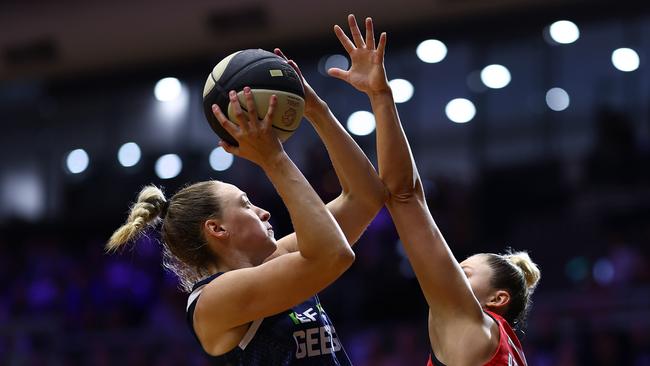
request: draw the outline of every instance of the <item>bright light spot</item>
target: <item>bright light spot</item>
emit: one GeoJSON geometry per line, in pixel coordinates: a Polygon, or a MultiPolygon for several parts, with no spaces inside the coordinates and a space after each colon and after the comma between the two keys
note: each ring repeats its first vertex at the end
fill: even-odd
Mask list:
{"type": "Polygon", "coordinates": [[[155,170],[158,177],[162,179],[170,179],[175,177],[181,172],[182,168],[182,162],[179,156],[175,154],[167,154],[162,156],[156,161],[155,166],[155,170]]]}
{"type": "Polygon", "coordinates": [[[601,285],[605,285],[609,284],[613,281],[615,273],[614,267],[610,260],[606,259],[607,258],[602,258],[597,261],[594,265],[593,270],[593,274],[595,281],[601,285]]]}
{"type": "Polygon", "coordinates": [[[339,54],[336,54],[328,56],[325,62],[325,70],[329,70],[331,68],[338,68],[343,70],[347,70],[349,66],[349,64],[348,59],[344,56],[339,54]]]}
{"type": "Polygon", "coordinates": [[[138,145],[132,142],[129,142],[122,145],[118,151],[118,160],[122,166],[126,167],[130,167],[136,165],[139,161],[141,157],[141,151],[138,145]]]}
{"type": "Polygon", "coordinates": [[[34,220],[38,219],[43,213],[46,201],[44,184],[37,173],[34,171],[22,171],[10,172],[2,176],[0,199],[0,214],[9,216],[13,215],[27,219],[34,220]]]}
{"type": "Polygon", "coordinates": [[[364,136],[370,134],[375,130],[375,118],[373,114],[369,112],[365,111],[357,111],[350,115],[347,121],[347,128],[352,134],[360,136],[364,136]]]}
{"type": "Polygon", "coordinates": [[[227,152],[221,147],[216,147],[211,153],[209,157],[209,161],[210,165],[214,170],[219,171],[224,171],[228,169],[232,164],[234,159],[233,155],[227,152]]]}
{"type": "Polygon", "coordinates": [[[553,23],[549,28],[549,32],[552,39],[556,42],[562,44],[569,44],[574,42],[579,38],[580,34],[579,29],[576,24],[570,21],[566,20],[562,20],[553,23]]]}
{"type": "Polygon", "coordinates": [[[635,70],[639,67],[640,61],[639,55],[633,49],[627,48],[620,48],[613,51],[611,58],[613,64],[618,70],[626,72],[630,72],[635,70]]]}
{"type": "Polygon", "coordinates": [[[506,86],[510,83],[511,79],[511,75],[508,69],[502,65],[496,64],[495,64],[484,67],[480,74],[482,82],[488,87],[494,89],[498,89],[502,88],[506,86]]]}
{"type": "Polygon", "coordinates": [[[66,160],[66,166],[70,173],[77,174],[85,171],[89,164],[89,157],[85,150],[81,149],[75,149],[68,154],[66,160]]]}
{"type": "Polygon", "coordinates": [[[391,87],[395,103],[403,103],[411,99],[413,95],[414,91],[414,87],[408,80],[402,79],[394,79],[389,82],[390,87],[391,87]]]}
{"type": "Polygon", "coordinates": [[[438,40],[434,39],[430,39],[424,41],[419,44],[416,50],[416,54],[421,61],[428,63],[437,63],[443,60],[446,56],[447,52],[447,48],[444,43],[438,40]]]}
{"type": "Polygon", "coordinates": [[[180,96],[182,88],[180,81],[176,78],[171,77],[167,77],[160,80],[156,83],[154,90],[154,94],[157,100],[162,102],[166,102],[171,101],[176,99],[180,96]]]}
{"type": "Polygon", "coordinates": [[[476,109],[473,103],[467,99],[461,98],[457,98],[452,100],[447,104],[445,108],[445,112],[448,118],[452,121],[456,123],[464,123],[468,122],[473,119],[476,113],[476,109]]]}
{"type": "Polygon", "coordinates": [[[555,87],[547,91],[546,96],[546,102],[549,108],[555,111],[562,111],[569,107],[570,102],[570,98],[568,94],[564,89],[555,87]]]}

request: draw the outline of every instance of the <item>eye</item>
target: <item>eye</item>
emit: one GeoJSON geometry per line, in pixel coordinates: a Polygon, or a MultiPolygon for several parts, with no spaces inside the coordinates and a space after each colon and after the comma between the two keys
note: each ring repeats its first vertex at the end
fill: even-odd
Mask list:
{"type": "Polygon", "coordinates": [[[252,203],[245,197],[243,199],[243,203],[245,208],[250,208],[252,207],[252,203]]]}

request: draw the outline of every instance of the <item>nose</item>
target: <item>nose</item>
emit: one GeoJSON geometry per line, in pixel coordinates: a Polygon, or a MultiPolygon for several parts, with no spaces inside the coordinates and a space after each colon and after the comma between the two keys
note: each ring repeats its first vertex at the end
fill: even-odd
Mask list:
{"type": "Polygon", "coordinates": [[[258,215],[259,218],[263,221],[267,221],[270,219],[271,215],[269,212],[261,208],[257,207],[258,215]]]}

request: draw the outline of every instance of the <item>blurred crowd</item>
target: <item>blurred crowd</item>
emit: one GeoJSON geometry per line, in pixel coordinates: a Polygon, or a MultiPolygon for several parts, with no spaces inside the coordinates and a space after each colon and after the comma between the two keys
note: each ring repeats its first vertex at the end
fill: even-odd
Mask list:
{"type": "MultiPolygon", "coordinates": [[[[615,131],[622,123],[614,114],[603,114],[603,137],[577,173],[561,163],[547,162],[486,172],[480,181],[465,185],[447,177],[431,177],[424,182],[430,208],[458,259],[478,251],[503,251],[508,246],[529,251],[542,270],[542,280],[538,289],[527,328],[522,330],[522,339],[530,366],[610,365],[650,366],[650,192],[647,168],[648,150],[631,150],[627,131],[615,131]]],[[[119,218],[112,218],[109,225],[100,223],[81,233],[53,225],[42,227],[18,222],[6,224],[0,249],[0,365],[203,365],[208,363],[185,322],[186,295],[179,290],[176,279],[162,268],[160,245],[155,227],[124,253],[107,256],[102,246],[119,218]]],[[[425,303],[386,210],[381,211],[355,248],[358,256],[353,268],[320,295],[355,366],[424,365],[429,354],[425,303]]],[[[327,200],[337,193],[337,187],[322,149],[313,149],[305,173],[327,200]]],[[[274,225],[286,233],[290,229],[289,220],[269,188],[253,187],[252,200],[274,213],[274,225]]]]}

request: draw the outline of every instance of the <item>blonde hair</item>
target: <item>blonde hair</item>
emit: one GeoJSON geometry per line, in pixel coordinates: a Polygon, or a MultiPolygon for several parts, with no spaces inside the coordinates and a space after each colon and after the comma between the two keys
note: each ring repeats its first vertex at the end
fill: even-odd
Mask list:
{"type": "Polygon", "coordinates": [[[125,223],[112,234],[106,246],[107,252],[115,252],[126,244],[141,236],[147,227],[160,221],[161,214],[167,203],[164,194],[161,189],[153,185],[149,185],[144,187],[138,195],[136,202],[132,205],[129,215],[125,223]]]}
{"type": "Polygon", "coordinates": [[[505,259],[507,260],[522,272],[525,280],[526,286],[529,292],[532,293],[536,287],[541,277],[541,273],[537,265],[531,259],[528,253],[524,251],[510,253],[504,255],[505,259]]]}
{"type": "Polygon", "coordinates": [[[125,223],[113,233],[106,246],[107,252],[114,252],[141,236],[148,228],[162,222],[161,228],[163,253],[163,266],[175,274],[179,278],[181,290],[189,293],[194,283],[211,274],[208,268],[215,260],[213,253],[209,250],[206,239],[203,235],[202,226],[206,219],[220,218],[221,209],[215,188],[216,181],[205,181],[186,186],[173,195],[170,200],[166,200],[165,196],[161,189],[153,185],[145,186],[138,195],[136,202],[132,205],[129,215],[125,223]]]}
{"type": "Polygon", "coordinates": [[[493,270],[491,281],[492,287],[496,289],[505,289],[510,295],[510,302],[507,307],[503,316],[513,327],[521,329],[525,327],[525,320],[532,304],[531,297],[541,277],[541,273],[538,267],[531,259],[527,252],[523,251],[515,252],[511,250],[504,254],[496,254],[490,253],[486,254],[488,264],[493,270]]]}

